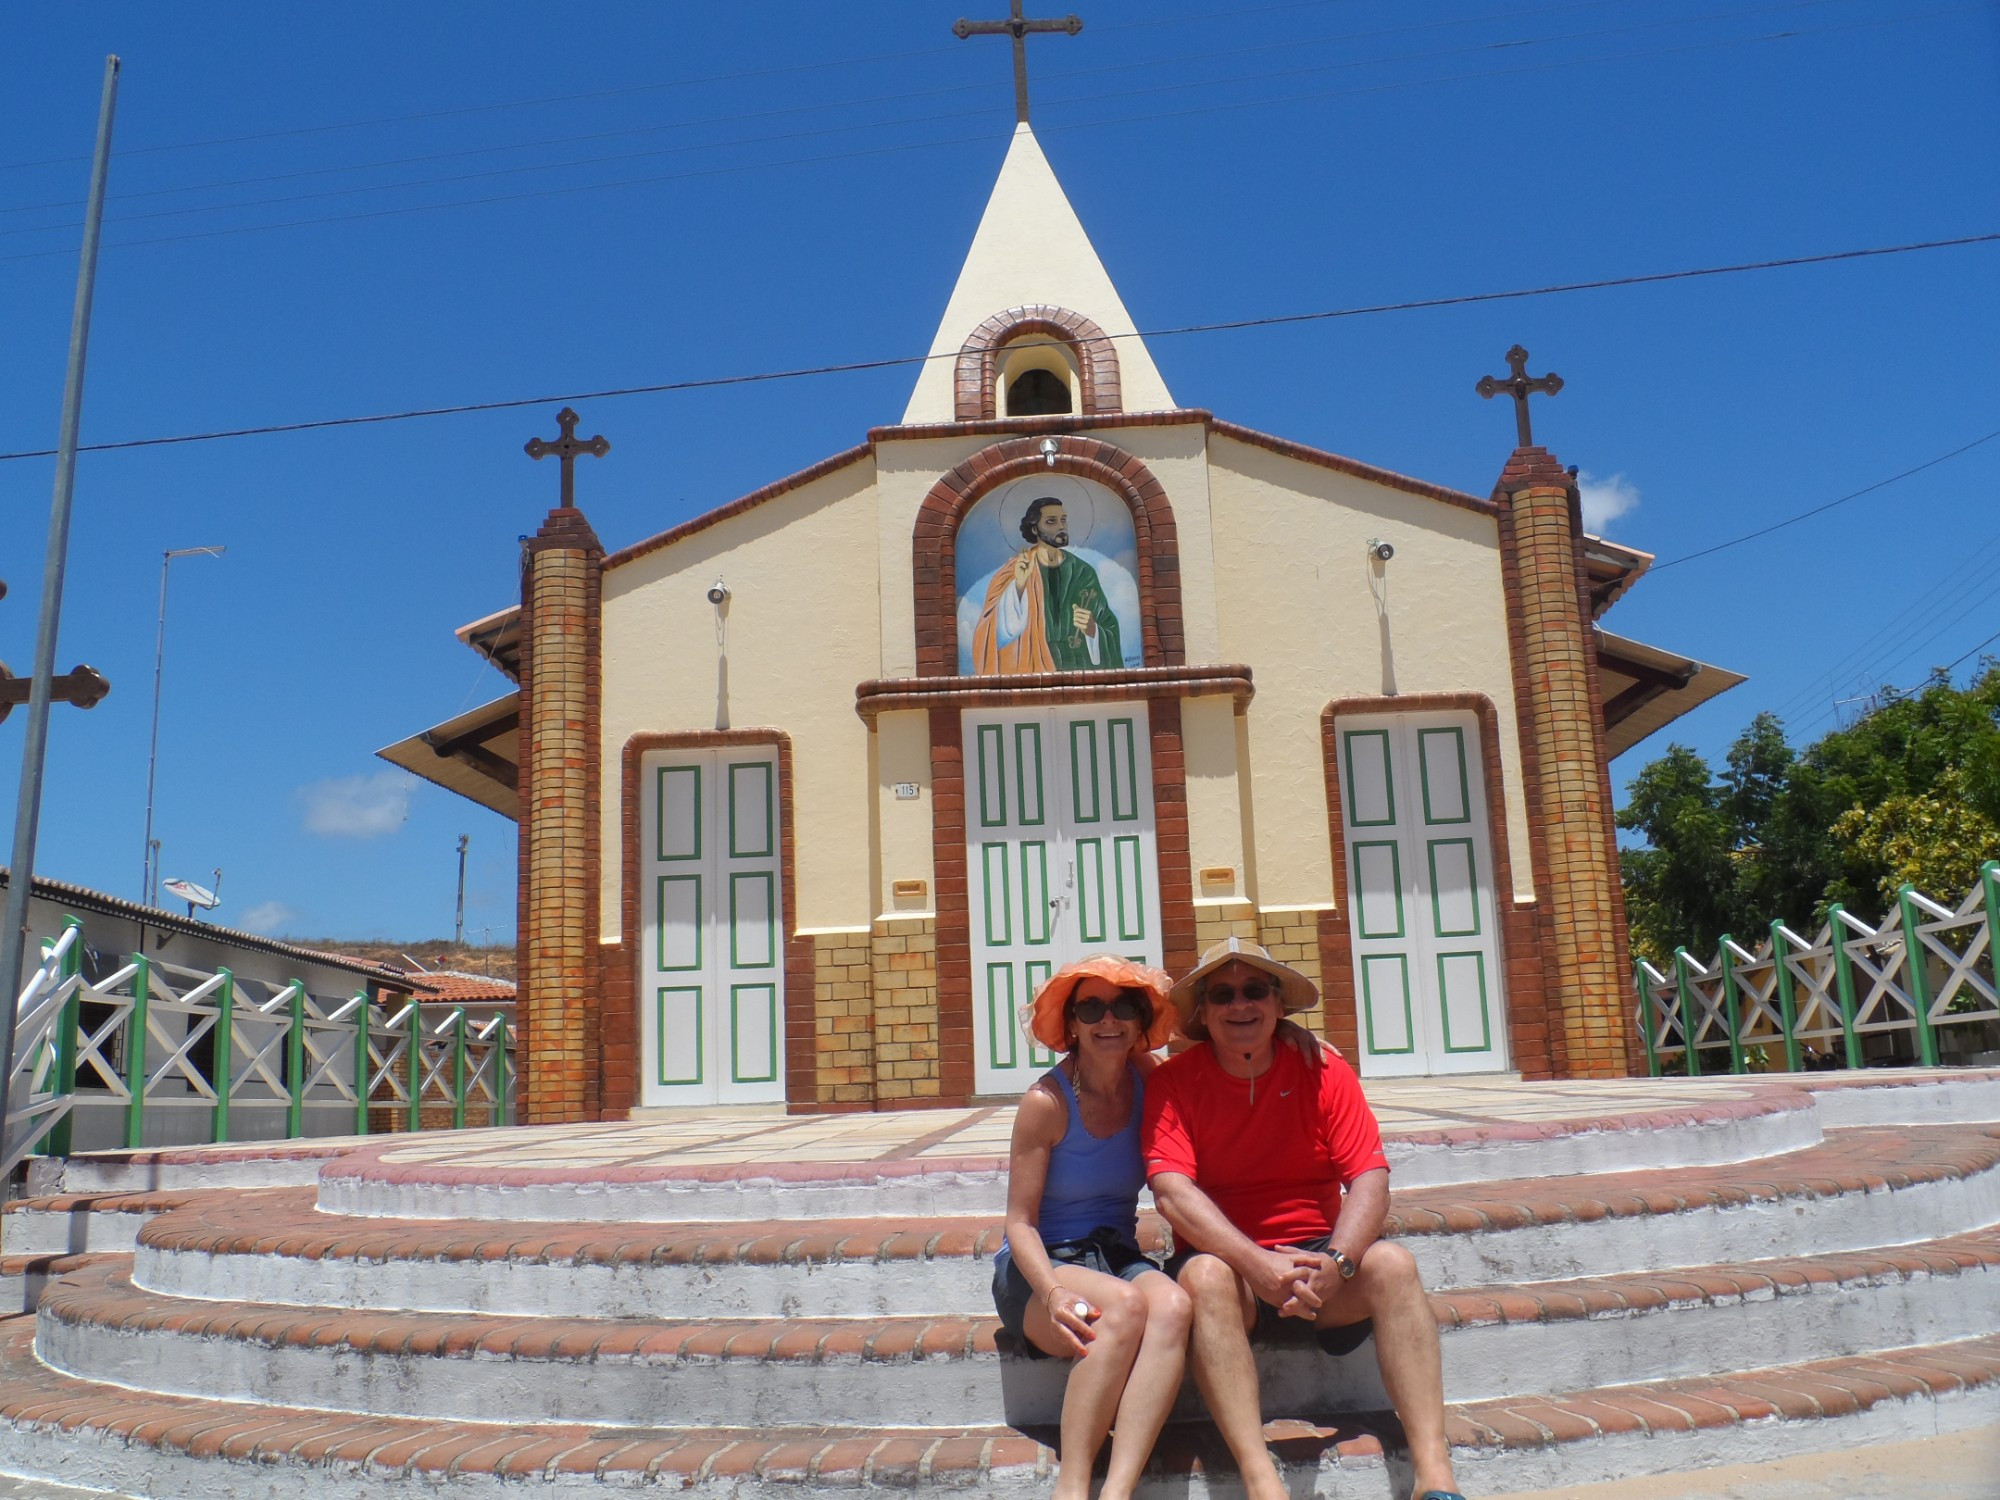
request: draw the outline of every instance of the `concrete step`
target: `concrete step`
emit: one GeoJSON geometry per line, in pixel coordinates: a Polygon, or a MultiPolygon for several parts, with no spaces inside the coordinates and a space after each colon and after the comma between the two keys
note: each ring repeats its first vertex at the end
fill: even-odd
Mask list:
{"type": "MultiPolygon", "coordinates": [[[[950,1316],[745,1317],[720,1314],[512,1316],[275,1306],[258,1300],[169,1297],[133,1284],[123,1263],[105,1263],[65,1277],[42,1295],[40,1349],[50,1364],[79,1376],[187,1395],[240,1399],[254,1394],[345,1410],[456,1419],[503,1408],[526,1420],[646,1425],[667,1409],[686,1422],[754,1426],[810,1409],[831,1423],[1055,1421],[1068,1367],[1004,1354],[984,1299],[965,1301],[950,1316]]],[[[1879,1348],[1950,1341],[1993,1333],[2000,1289],[2000,1228],[1914,1246],[1524,1285],[1438,1291],[1431,1298],[1444,1340],[1445,1395],[1452,1401],[1494,1399],[1861,1354],[1879,1348]]],[[[1271,1411],[1324,1417],[1385,1404],[1371,1357],[1329,1361],[1306,1345],[1257,1351],[1271,1411]]],[[[1201,1403],[1190,1385],[1179,1407],[1184,1418],[1199,1418],[1201,1403]]]]}
{"type": "Polygon", "coordinates": [[[0,1257],[0,1318],[23,1313],[33,1313],[46,1286],[66,1271],[90,1264],[101,1257],[87,1254],[81,1255],[32,1254],[0,1257]]]}
{"type": "MultiPolygon", "coordinates": [[[[993,1218],[914,1216],[670,1223],[597,1219],[572,1225],[473,1219],[418,1221],[336,1215],[315,1209],[308,1189],[188,1195],[139,1232],[134,1281],[156,1293],[298,1305],[581,1317],[827,1317],[957,1315],[984,1309],[999,1229],[993,1218]]],[[[1870,1249],[1882,1245],[1947,1238],[2000,1222],[2000,1125],[1843,1130],[1819,1148],[1730,1166],[1395,1191],[1388,1230],[1414,1251],[1433,1289],[1619,1275],[1639,1266],[1708,1265],[1870,1249]]],[[[44,1232],[45,1250],[67,1247],[66,1224],[44,1232]]]]}
{"type": "Polygon", "coordinates": [[[92,1152],[61,1158],[30,1158],[28,1188],[31,1195],[132,1193],[229,1187],[294,1186],[316,1182],[320,1166],[363,1145],[367,1138],[339,1138],[92,1152]]]}
{"type": "MultiPolygon", "coordinates": [[[[972,1491],[1008,1498],[1046,1495],[1054,1458],[1033,1435],[1002,1427],[924,1429],[775,1426],[755,1431],[685,1427],[605,1431],[590,1425],[446,1422],[145,1394],[54,1372],[34,1359],[28,1319],[0,1320],[0,1470],[166,1500],[291,1500],[306,1487],[324,1500],[400,1500],[414,1488],[486,1500],[535,1492],[603,1495],[606,1485],[657,1483],[757,1500],[858,1493],[972,1491]]],[[[2000,1336],[1849,1359],[1764,1368],[1746,1374],[1594,1389],[1564,1396],[1454,1406],[1446,1421],[1464,1489],[1473,1496],[1645,1474],[1974,1428],[2000,1418],[2000,1336]]],[[[1333,1425],[1271,1423],[1266,1434],[1293,1493],[1386,1500],[1407,1490],[1407,1466],[1396,1451],[1393,1422],[1358,1416],[1333,1425]]],[[[1147,1500],[1222,1500],[1241,1491],[1212,1429],[1168,1430],[1141,1490],[1147,1500]]]]}
{"type": "MultiPolygon", "coordinates": [[[[377,1139],[358,1147],[322,1173],[320,1207],[349,1215],[431,1219],[461,1217],[518,1221],[711,1221],[890,1215],[926,1217],[996,1216],[1004,1210],[1005,1158],[997,1154],[929,1155],[927,1149],[856,1160],[818,1148],[791,1160],[778,1139],[755,1162],[690,1164],[673,1160],[674,1140],[657,1121],[622,1127],[566,1127],[571,1159],[552,1164],[551,1140],[511,1151],[504,1136],[377,1139]]],[[[1466,1117],[1469,1123],[1437,1128],[1391,1127],[1384,1147],[1400,1185],[1414,1188],[1506,1179],[1519,1175],[1569,1175],[1665,1166],[1710,1166],[1803,1149],[1821,1141],[1812,1093],[1792,1083],[1737,1079],[1673,1082],[1673,1102],[1662,1106],[1662,1086],[1647,1079],[1592,1084],[1577,1095],[1574,1117],[1563,1118],[1559,1092],[1544,1104],[1551,1117],[1527,1120],[1466,1117]]]]}
{"type": "Polygon", "coordinates": [[[2000,1124],[1857,1128],[1829,1132],[1823,1145],[1781,1156],[1727,1166],[1601,1174],[1581,1179],[1530,1179],[1394,1193],[1388,1228],[1416,1256],[1430,1287],[1442,1288],[1614,1275],[1634,1267],[1696,1266],[1859,1249],[1949,1237],[2000,1223],[2000,1124]]]}
{"type": "Polygon", "coordinates": [[[197,1202],[196,1190],[90,1194],[60,1194],[12,1200],[0,1212],[0,1253],[10,1256],[132,1251],[142,1228],[153,1216],[197,1202]]]}

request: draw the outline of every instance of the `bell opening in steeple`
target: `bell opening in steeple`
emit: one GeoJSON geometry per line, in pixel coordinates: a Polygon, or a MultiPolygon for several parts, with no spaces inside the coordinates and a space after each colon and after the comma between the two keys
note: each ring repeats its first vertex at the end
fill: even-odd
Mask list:
{"type": "Polygon", "coordinates": [[[1077,410],[1077,371],[1068,350],[1043,338],[1032,338],[1002,349],[996,363],[996,414],[1008,417],[1069,414],[1077,410]]]}

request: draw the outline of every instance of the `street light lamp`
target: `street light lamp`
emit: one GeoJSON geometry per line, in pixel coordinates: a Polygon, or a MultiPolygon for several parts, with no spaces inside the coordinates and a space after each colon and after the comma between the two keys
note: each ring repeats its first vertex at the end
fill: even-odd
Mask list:
{"type": "Polygon", "coordinates": [[[223,545],[168,550],[163,555],[156,640],[156,660],[147,784],[145,822],[144,870],[142,877],[142,902],[148,906],[158,906],[157,886],[160,873],[157,858],[158,845],[152,835],[153,826],[166,616],[168,575],[171,562],[177,558],[198,555],[220,556],[227,550],[223,545]]]}

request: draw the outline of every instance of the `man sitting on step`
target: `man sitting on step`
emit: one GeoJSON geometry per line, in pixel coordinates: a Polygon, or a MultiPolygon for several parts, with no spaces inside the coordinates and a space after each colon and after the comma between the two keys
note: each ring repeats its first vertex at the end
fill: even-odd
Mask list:
{"type": "Polygon", "coordinates": [[[1321,1347],[1332,1355],[1349,1354],[1373,1331],[1382,1379],[1406,1432],[1418,1500],[1459,1500],[1445,1438],[1439,1337],[1413,1257],[1402,1246],[1379,1239],[1388,1204],[1388,1171],[1377,1122],[1350,1067],[1334,1056],[1318,1071],[1272,1040],[1282,1014],[1308,1009],[1319,999],[1312,982],[1253,943],[1234,937],[1212,948],[1171,993],[1184,1035],[1197,1043],[1157,1068],[1148,1080],[1141,1149],[1157,1206],[1174,1230],[1177,1252],[1166,1268],[1193,1299],[1190,1363],[1213,1420],[1239,1465],[1249,1500],[1285,1500],[1287,1492],[1264,1442],[1258,1377],[1250,1343],[1283,1330],[1287,1318],[1310,1324],[1321,1347]]]}

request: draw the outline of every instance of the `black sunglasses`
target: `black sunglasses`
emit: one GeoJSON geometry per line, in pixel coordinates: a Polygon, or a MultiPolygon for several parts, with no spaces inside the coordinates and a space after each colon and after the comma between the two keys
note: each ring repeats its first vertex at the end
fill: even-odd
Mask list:
{"type": "Polygon", "coordinates": [[[1151,1020],[1151,1007],[1144,998],[1127,992],[1110,1001],[1094,998],[1073,1002],[1073,1015],[1085,1026],[1095,1025],[1103,1019],[1108,1010],[1115,1019],[1149,1025],[1151,1020]]]}
{"type": "Polygon", "coordinates": [[[1238,998],[1254,1003],[1263,1001],[1276,992],[1274,986],[1262,980],[1253,979],[1244,983],[1240,988],[1226,984],[1211,984],[1204,990],[1202,998],[1205,1003],[1221,1006],[1232,1005],[1238,998]]]}

